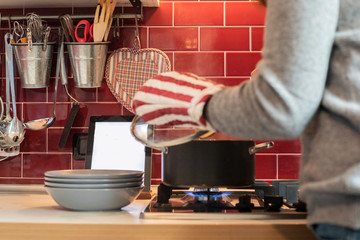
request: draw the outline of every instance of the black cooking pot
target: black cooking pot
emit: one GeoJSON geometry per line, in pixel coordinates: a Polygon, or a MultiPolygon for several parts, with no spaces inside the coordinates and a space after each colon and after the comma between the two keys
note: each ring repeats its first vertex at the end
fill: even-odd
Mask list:
{"type": "Polygon", "coordinates": [[[253,185],[255,181],[255,152],[272,147],[274,142],[269,142],[256,145],[254,141],[212,140],[195,140],[184,144],[168,147],[167,153],[163,153],[163,158],[162,167],[163,165],[162,180],[163,184],[173,187],[199,187],[203,188],[220,187],[234,187],[232,188],[247,187],[253,185]]]}

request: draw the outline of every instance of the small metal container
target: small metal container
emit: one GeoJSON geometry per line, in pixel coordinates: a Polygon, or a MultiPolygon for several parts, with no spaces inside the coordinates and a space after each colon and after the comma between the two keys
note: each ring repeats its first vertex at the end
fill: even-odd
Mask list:
{"type": "Polygon", "coordinates": [[[74,80],[74,86],[78,88],[94,88],[101,87],[102,81],[104,77],[104,72],[107,54],[109,42],[91,42],[87,43],[71,42],[66,42],[65,44],[67,47],[69,53],[69,57],[72,69],[74,80]]]}
{"type": "Polygon", "coordinates": [[[52,42],[47,44],[45,49],[43,43],[32,43],[32,47],[30,49],[27,43],[18,43],[10,44],[13,46],[17,65],[20,76],[21,83],[21,87],[29,89],[44,88],[49,86],[49,82],[50,76],[53,51],[55,45],[56,44],[52,42]]]}

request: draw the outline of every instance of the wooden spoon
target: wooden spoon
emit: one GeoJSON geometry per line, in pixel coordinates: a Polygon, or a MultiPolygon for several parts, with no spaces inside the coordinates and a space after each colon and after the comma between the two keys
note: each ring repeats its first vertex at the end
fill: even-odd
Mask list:
{"type": "Polygon", "coordinates": [[[97,6],[95,14],[93,30],[94,42],[102,42],[103,39],[107,28],[110,17],[110,6],[109,6],[105,3],[104,3],[102,8],[100,4],[97,5],[97,6]],[[101,14],[100,11],[100,7],[101,9],[101,14]],[[100,12],[100,17],[99,15],[100,12]]]}
{"type": "MultiPolygon", "coordinates": [[[[110,17],[107,28],[104,35],[104,41],[107,41],[110,30],[112,25],[113,19],[113,17],[112,16],[116,6],[116,1],[118,0],[106,0],[106,3],[109,7],[110,5],[110,17]]],[[[98,0],[101,1],[103,0],[98,0]]]]}

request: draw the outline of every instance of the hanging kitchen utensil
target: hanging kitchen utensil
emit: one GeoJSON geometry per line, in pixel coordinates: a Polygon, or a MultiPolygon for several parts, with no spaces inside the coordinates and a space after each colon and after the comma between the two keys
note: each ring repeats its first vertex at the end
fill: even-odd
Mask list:
{"type": "Polygon", "coordinates": [[[106,69],[106,80],[110,90],[119,103],[121,103],[125,108],[134,113],[132,106],[133,98],[135,93],[143,84],[147,80],[154,76],[171,69],[171,64],[169,59],[165,53],[158,49],[148,48],[141,49],[137,21],[135,18],[136,24],[135,40],[133,48],[122,48],[113,52],[108,59],[106,69]]]}
{"type": "Polygon", "coordinates": [[[101,6],[99,3],[97,6],[94,19],[93,36],[94,34],[94,42],[102,42],[104,38],[109,21],[111,17],[111,6],[106,2],[101,6]]]}
{"type": "Polygon", "coordinates": [[[31,32],[33,39],[36,43],[38,43],[42,42],[43,38],[43,23],[39,15],[38,15],[34,13],[29,13],[27,16],[27,25],[31,32]]]}
{"type": "Polygon", "coordinates": [[[27,40],[28,51],[31,52],[32,50],[33,41],[32,40],[32,34],[30,28],[25,29],[27,30],[26,34],[27,40]]]}
{"type": "MultiPolygon", "coordinates": [[[[60,71],[60,59],[61,55],[59,53],[57,57],[56,70],[56,75],[55,86],[54,95],[53,112],[51,117],[28,121],[29,122],[24,123],[24,125],[27,129],[34,130],[41,130],[49,127],[55,122],[56,116],[55,112],[56,110],[56,104],[57,94],[58,82],[60,71]]],[[[64,47],[63,42],[64,34],[62,33],[62,29],[60,29],[59,40],[59,47],[60,45],[59,52],[61,52],[62,51],[64,47]]]]}
{"type": "MultiPolygon", "coordinates": [[[[6,160],[9,157],[18,155],[20,151],[20,146],[12,146],[14,147],[4,146],[0,145],[0,161],[6,160]]],[[[5,141],[5,133],[4,131],[9,122],[3,118],[4,116],[4,107],[2,98],[0,97],[1,112],[0,117],[0,143],[4,143],[5,141]]],[[[7,95],[8,107],[10,110],[10,90],[8,86],[7,95]]],[[[6,64],[1,65],[1,75],[3,78],[3,74],[6,68],[6,64]]],[[[4,62],[1,56],[0,57],[0,62],[2,63],[4,62]]],[[[11,121],[11,116],[9,116],[9,117],[11,121]]]]}
{"type": "Polygon", "coordinates": [[[64,14],[59,17],[61,25],[64,31],[66,41],[69,42],[74,42],[75,40],[75,36],[74,25],[71,16],[68,14],[64,14]]]}
{"type": "Polygon", "coordinates": [[[80,107],[79,103],[74,97],[69,94],[67,87],[68,81],[65,63],[64,52],[64,47],[61,47],[62,51],[59,53],[61,56],[61,62],[60,60],[61,68],[61,82],[65,89],[66,93],[73,102],[74,102],[65,125],[61,136],[60,139],[58,147],[63,148],[64,147],[66,143],[72,126],[80,107]]]}
{"type": "Polygon", "coordinates": [[[2,120],[4,113],[3,101],[0,95],[0,103],[1,111],[0,116],[0,120],[2,120]]]}
{"type": "MultiPolygon", "coordinates": [[[[59,143],[58,147],[61,148],[63,148],[64,147],[66,143],[71,129],[74,121],[76,117],[79,110],[80,106],[78,103],[74,103],[69,114],[68,118],[63,130],[59,143]]],[[[66,90],[67,94],[69,94],[66,86],[64,86],[66,90]]]]}
{"type": "Polygon", "coordinates": [[[92,42],[93,40],[93,24],[90,24],[90,22],[86,20],[80,20],[75,29],[75,36],[77,41],[80,42],[84,43],[85,42],[92,42]]]}
{"type": "Polygon", "coordinates": [[[106,42],[108,38],[109,33],[112,25],[113,19],[113,17],[112,16],[116,6],[116,1],[118,0],[106,0],[107,5],[110,7],[109,12],[110,10],[109,15],[110,15],[109,18],[108,23],[104,36],[104,41],[106,42]]]}
{"type": "MultiPolygon", "coordinates": [[[[0,120],[0,161],[6,160],[9,157],[19,155],[20,150],[20,146],[19,145],[10,147],[11,146],[3,146],[6,145],[5,138],[7,138],[6,133],[5,131],[7,126],[11,120],[12,119],[10,115],[10,88],[9,84],[7,84],[6,97],[7,102],[7,106],[6,106],[9,112],[9,116],[5,119],[3,118],[4,116],[4,112],[3,101],[1,97],[0,98],[1,109],[0,120]]],[[[1,75],[3,78],[3,72],[6,71],[6,64],[3,64],[1,70],[2,70],[1,75]]],[[[1,62],[3,62],[1,57],[0,56],[1,62]]]]}
{"type": "MultiPolygon", "coordinates": [[[[3,132],[1,131],[3,127],[4,123],[3,116],[4,118],[4,104],[2,99],[0,95],[0,105],[1,109],[0,120],[0,141],[3,141],[3,132]]],[[[5,153],[6,148],[2,148],[0,145],[0,161],[6,160],[9,156],[5,153]]],[[[3,77],[4,67],[5,64],[1,64],[0,68],[1,72],[0,76],[3,77]]],[[[1,55],[0,58],[0,63],[3,63],[3,60],[1,55]]],[[[0,14],[0,24],[1,22],[1,12],[0,14]]]]}
{"type": "Polygon", "coordinates": [[[118,15],[116,18],[116,26],[114,30],[113,31],[113,38],[119,39],[120,35],[120,29],[119,31],[120,27],[120,18],[118,15]]]}
{"type": "Polygon", "coordinates": [[[29,13],[27,16],[27,27],[29,28],[32,35],[32,37],[36,44],[37,43],[44,43],[44,52],[46,49],[46,45],[47,39],[50,33],[51,28],[48,26],[47,25],[46,21],[43,21],[40,17],[40,16],[34,13],[29,13]]]}
{"type": "Polygon", "coordinates": [[[27,39],[25,35],[25,27],[21,25],[18,21],[14,21],[13,26],[13,32],[14,42],[12,43],[27,43],[27,39]]]}
{"type": "Polygon", "coordinates": [[[19,155],[20,151],[20,146],[15,146],[13,147],[0,147],[0,158],[1,156],[0,161],[1,161],[5,160],[10,157],[19,155]]]}
{"type": "Polygon", "coordinates": [[[14,38],[11,33],[6,33],[4,39],[5,44],[6,70],[6,117],[2,122],[0,132],[1,130],[1,135],[0,146],[3,148],[19,146],[23,140],[25,133],[24,129],[23,124],[17,117],[16,101],[15,94],[14,77],[13,58],[13,54],[12,47],[10,44],[10,40],[14,38]],[[10,116],[10,94],[11,96],[13,116],[10,116]]]}
{"type": "Polygon", "coordinates": [[[50,35],[51,27],[48,26],[44,31],[43,42],[43,51],[46,51],[49,37],[50,35]]]}

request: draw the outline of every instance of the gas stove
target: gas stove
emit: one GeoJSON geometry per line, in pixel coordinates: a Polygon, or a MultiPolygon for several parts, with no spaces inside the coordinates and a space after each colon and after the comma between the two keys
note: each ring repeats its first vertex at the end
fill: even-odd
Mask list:
{"type": "Polygon", "coordinates": [[[158,193],[140,215],[144,218],[174,218],[179,219],[183,218],[188,219],[212,219],[210,218],[223,219],[305,219],[307,214],[306,211],[306,204],[298,200],[298,186],[299,184],[297,180],[282,180],[278,181],[273,181],[272,184],[262,181],[256,181],[252,187],[238,189],[218,188],[175,188],[160,184],[158,188],[158,193]]]}

